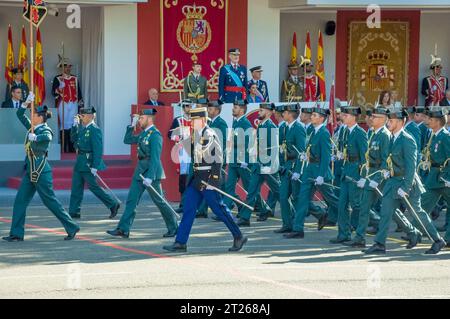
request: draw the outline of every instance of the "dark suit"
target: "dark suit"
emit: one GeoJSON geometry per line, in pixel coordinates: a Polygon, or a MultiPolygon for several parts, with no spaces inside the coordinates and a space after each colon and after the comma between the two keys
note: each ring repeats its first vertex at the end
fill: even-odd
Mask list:
{"type": "Polygon", "coordinates": [[[165,106],[165,104],[163,102],[159,101],[155,102],[157,103],[156,105],[152,103],[152,101],[151,100],[147,100],[144,104],[144,105],[159,106],[165,106]]]}
{"type": "Polygon", "coordinates": [[[446,98],[444,98],[444,99],[440,101],[440,106],[450,106],[450,100],[449,100],[446,98]]]}
{"type": "Polygon", "coordinates": [[[11,99],[8,100],[3,102],[2,104],[2,108],[20,108],[21,102],[22,101],[13,102],[13,100],[11,99]],[[18,103],[17,104],[15,107],[14,103],[18,103]]]}

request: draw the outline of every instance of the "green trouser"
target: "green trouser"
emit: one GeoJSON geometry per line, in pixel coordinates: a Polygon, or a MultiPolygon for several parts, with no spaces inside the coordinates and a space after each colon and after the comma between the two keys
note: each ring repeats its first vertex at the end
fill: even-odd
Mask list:
{"type": "Polygon", "coordinates": [[[75,169],[73,172],[71,194],[69,208],[69,214],[72,215],[81,211],[81,205],[83,197],[84,191],[84,186],[86,182],[89,189],[97,198],[101,200],[106,207],[110,209],[118,204],[116,200],[102,188],[98,185],[96,177],[90,172],[81,172],[75,169]]]}
{"type": "Polygon", "coordinates": [[[295,212],[295,199],[297,198],[300,188],[300,183],[297,181],[292,181],[289,174],[285,173],[286,174],[281,175],[280,196],[279,198],[281,210],[282,227],[288,229],[292,229],[293,223],[293,219],[295,212]],[[290,201],[292,197],[293,201],[290,201]]]}
{"type": "MultiPolygon", "coordinates": [[[[444,198],[447,203],[450,203],[450,188],[442,187],[444,188],[432,189],[428,189],[427,192],[421,195],[421,198],[423,210],[429,214],[438,202],[440,198],[444,198]]],[[[447,208],[446,217],[447,228],[444,238],[446,242],[450,242],[450,226],[448,226],[450,221],[450,211],[449,213],[450,207],[447,208]]]]}
{"type": "MultiPolygon", "coordinates": [[[[324,185],[315,185],[313,181],[302,181],[299,193],[295,202],[295,214],[293,226],[293,231],[299,232],[304,230],[304,221],[310,209],[310,204],[311,198],[316,190],[317,189],[322,195],[324,199],[330,210],[337,210],[338,204],[338,199],[335,195],[331,187],[324,185]]],[[[325,212],[310,212],[314,217],[318,219],[322,217],[325,212]]]]}
{"type": "MultiPolygon", "coordinates": [[[[246,202],[249,206],[257,208],[256,207],[257,202],[262,198],[260,194],[262,185],[265,181],[277,200],[278,201],[280,197],[280,179],[278,173],[272,174],[255,174],[251,175],[246,202]]],[[[245,220],[249,220],[251,216],[252,211],[245,206],[240,213],[240,218],[245,220]]],[[[266,204],[265,210],[260,211],[260,215],[267,215],[270,209],[266,204]]]]}
{"type": "MultiPolygon", "coordinates": [[[[379,225],[379,229],[374,241],[385,246],[390,224],[393,215],[396,222],[403,222],[402,230],[408,233],[415,231],[414,227],[398,209],[404,200],[398,197],[397,192],[397,188],[391,187],[386,193],[385,191],[382,201],[380,215],[381,219],[379,225]],[[398,213],[398,217],[394,213],[394,212],[398,213]],[[401,220],[396,219],[396,218],[401,218],[401,220]]],[[[412,207],[420,219],[422,223],[434,241],[437,241],[442,239],[435,227],[434,227],[428,214],[422,209],[420,201],[420,196],[411,192],[409,195],[408,199],[412,207]]],[[[421,226],[419,229],[423,234],[424,232],[421,226]]]]}
{"type": "Polygon", "coordinates": [[[354,182],[345,180],[341,182],[340,187],[340,191],[338,211],[338,239],[342,240],[351,238],[351,227],[357,228],[359,216],[360,210],[360,206],[362,193],[362,189],[357,187],[357,186],[354,182]],[[352,213],[350,218],[349,205],[352,209],[352,213]]]}
{"type": "MultiPolygon", "coordinates": [[[[129,234],[132,225],[136,214],[135,210],[139,202],[144,191],[147,190],[153,202],[157,207],[161,213],[167,228],[169,232],[175,232],[178,228],[176,216],[170,206],[151,189],[145,187],[140,179],[133,178],[126,203],[126,207],[117,228],[123,231],[124,233],[129,234]]],[[[160,180],[151,181],[153,188],[163,197],[160,180]]]]}
{"type": "Polygon", "coordinates": [[[43,203],[57,218],[62,224],[68,234],[72,234],[79,230],[79,226],[75,223],[56,197],[53,188],[52,171],[41,173],[37,183],[31,183],[29,173],[26,173],[23,178],[14,202],[12,223],[11,228],[10,235],[19,237],[20,238],[24,238],[25,226],[26,210],[36,191],[37,191],[43,203]]]}
{"type": "Polygon", "coordinates": [[[272,191],[270,191],[267,198],[267,204],[272,212],[275,213],[276,204],[278,200],[272,191]]]}

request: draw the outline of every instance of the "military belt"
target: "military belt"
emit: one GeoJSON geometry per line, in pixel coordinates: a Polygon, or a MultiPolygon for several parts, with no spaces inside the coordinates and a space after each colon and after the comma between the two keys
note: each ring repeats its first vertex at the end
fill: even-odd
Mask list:
{"type": "Polygon", "coordinates": [[[348,156],[346,160],[346,161],[351,163],[355,162],[359,162],[359,160],[360,160],[358,156],[354,157],[350,156],[348,156]]]}
{"type": "Polygon", "coordinates": [[[92,154],[94,152],[87,151],[83,151],[79,150],[78,153],[80,155],[92,154]]]}
{"type": "Polygon", "coordinates": [[[194,170],[199,171],[204,171],[211,170],[212,168],[212,166],[201,166],[197,167],[194,167],[194,170]]]}

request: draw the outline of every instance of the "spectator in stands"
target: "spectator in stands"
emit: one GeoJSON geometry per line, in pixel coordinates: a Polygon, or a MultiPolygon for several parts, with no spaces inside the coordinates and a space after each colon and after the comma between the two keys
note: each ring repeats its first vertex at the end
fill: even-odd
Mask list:
{"type": "Polygon", "coordinates": [[[146,104],[144,105],[160,106],[164,106],[164,103],[158,100],[159,94],[157,90],[155,88],[151,88],[148,93],[149,97],[149,100],[143,104],[146,104]]]}
{"type": "Polygon", "coordinates": [[[23,101],[22,100],[22,91],[21,87],[17,86],[12,86],[9,94],[11,97],[2,103],[2,108],[14,108],[19,109],[23,101]]]}

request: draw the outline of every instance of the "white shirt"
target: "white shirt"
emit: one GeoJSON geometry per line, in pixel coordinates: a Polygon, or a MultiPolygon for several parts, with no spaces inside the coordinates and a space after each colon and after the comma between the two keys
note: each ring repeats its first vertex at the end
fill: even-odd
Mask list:
{"type": "Polygon", "coordinates": [[[291,123],[287,123],[286,121],[286,123],[290,130],[291,127],[292,129],[293,124],[294,126],[295,121],[296,120],[292,121],[291,123]]]}
{"type": "Polygon", "coordinates": [[[244,114],[245,115],[240,116],[242,117],[236,118],[236,121],[240,121],[240,119],[241,119],[246,115],[244,114]]]}
{"type": "Polygon", "coordinates": [[[84,127],[87,128],[94,123],[94,120],[93,120],[84,127]]]}
{"type": "Polygon", "coordinates": [[[279,121],[278,127],[280,127],[284,124],[282,123],[287,123],[285,121],[281,121],[280,123],[279,121]]]}
{"type": "Polygon", "coordinates": [[[394,138],[394,142],[395,142],[399,135],[403,132],[403,128],[397,132],[393,134],[394,138]]]}
{"type": "Polygon", "coordinates": [[[380,129],[381,131],[384,127],[385,126],[381,126],[381,127],[377,129],[374,133],[374,134],[378,134],[376,133],[380,132],[380,129]]]}
{"type": "Polygon", "coordinates": [[[21,107],[21,102],[20,100],[16,100],[12,99],[13,105],[14,108],[18,108],[21,107]]]}
{"type": "Polygon", "coordinates": [[[441,132],[442,131],[446,128],[443,127],[436,132],[437,133],[432,132],[432,136],[438,136],[441,132]]]}
{"type": "Polygon", "coordinates": [[[268,121],[268,119],[266,119],[259,124],[262,125],[268,121]]]}
{"type": "Polygon", "coordinates": [[[154,125],[152,125],[150,126],[145,129],[145,133],[146,132],[151,129],[154,125]]]}
{"type": "Polygon", "coordinates": [[[316,134],[324,125],[325,127],[325,123],[322,124],[318,126],[314,127],[315,131],[316,134]]]}
{"type": "Polygon", "coordinates": [[[214,121],[221,115],[218,115],[212,119],[211,120],[211,124],[215,122],[214,121]]]}
{"type": "Polygon", "coordinates": [[[352,125],[354,126],[347,128],[349,129],[349,133],[351,134],[353,130],[357,125],[357,124],[352,125]]]}

